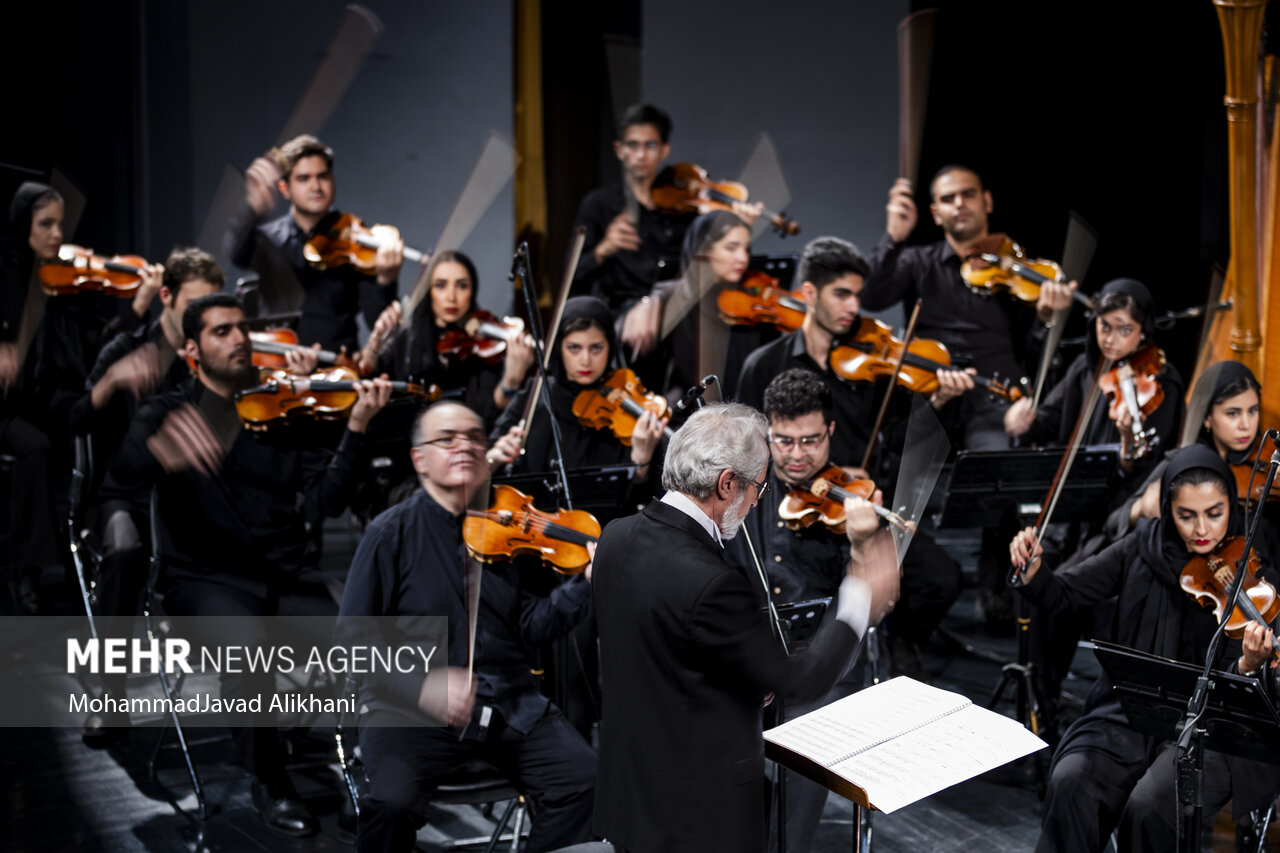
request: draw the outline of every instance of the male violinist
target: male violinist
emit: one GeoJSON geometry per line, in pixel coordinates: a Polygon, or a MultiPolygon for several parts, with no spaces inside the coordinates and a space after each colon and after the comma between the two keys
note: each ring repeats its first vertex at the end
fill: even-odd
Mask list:
{"type": "MultiPolygon", "coordinates": [[[[196,375],[168,394],[153,398],[141,407],[112,463],[110,475],[122,489],[132,493],[155,491],[165,609],[173,616],[237,616],[237,644],[268,646],[266,629],[256,616],[331,616],[338,610],[325,578],[317,571],[316,558],[298,509],[299,493],[314,491],[325,514],[333,516],[344,510],[356,473],[356,457],[371,419],[387,403],[392,387],[385,378],[357,383],[357,398],[336,451],[312,443],[302,427],[284,427],[281,434],[257,434],[243,428],[234,403],[235,394],[257,383],[245,315],[236,297],[214,293],[191,302],[183,312],[184,356],[196,360],[196,375]]],[[[299,838],[316,833],[318,825],[302,804],[284,768],[284,755],[275,729],[245,727],[232,730],[240,760],[251,773],[253,803],[271,830],[299,838]]],[[[258,672],[222,675],[223,698],[248,698],[273,692],[274,674],[258,672]]]]}
{"type": "Polygon", "coordinates": [[[314,269],[303,257],[303,247],[310,237],[327,227],[340,213],[333,208],[335,198],[334,151],[314,136],[303,134],[281,145],[278,157],[258,157],[245,173],[246,203],[229,221],[225,249],[236,266],[256,269],[268,291],[277,294],[290,275],[302,289],[298,338],[303,345],[319,344],[327,350],[358,352],[356,314],[362,313],[371,329],[383,309],[397,297],[397,280],[403,257],[403,240],[377,250],[375,275],[369,276],[347,264],[331,269],[314,269]],[[276,219],[263,221],[274,209],[281,195],[291,204],[288,213],[276,219]]]}
{"type": "Polygon", "coordinates": [[[599,626],[604,703],[595,830],[629,853],[720,850],[761,851],[765,850],[763,708],[767,691],[783,695],[788,703],[811,701],[827,693],[852,660],[859,636],[888,610],[899,589],[896,561],[869,502],[854,498],[845,503],[851,556],[837,596],[834,618],[820,628],[806,651],[788,658],[761,609],[758,581],[724,559],[724,542],[732,540],[766,488],[770,456],[765,417],[742,404],[710,404],[694,414],[671,439],[662,479],[669,492],[637,515],[611,522],[601,537],[592,592],[599,626]]]}
{"type": "MultiPolygon", "coordinates": [[[[574,226],[585,228],[585,246],[574,277],[574,285],[602,299],[619,320],[619,333],[627,357],[650,352],[657,345],[662,309],[660,296],[651,294],[654,283],[678,277],[682,243],[696,213],[673,213],[657,209],[652,199],[653,186],[661,177],[662,166],[670,152],[671,118],[665,111],[648,104],[636,104],[624,111],[613,147],[622,169],[623,181],[594,190],[582,199],[574,226]]],[[[763,206],[735,203],[733,211],[749,225],[759,216],[763,206]]],[[[641,378],[650,388],[658,385],[641,369],[641,378]]]]}
{"type": "MultiPolygon", "coordinates": [[[[1051,321],[1055,311],[1070,304],[1075,284],[1045,283],[1033,312],[1015,304],[1011,298],[976,293],[965,284],[959,271],[964,260],[989,248],[995,236],[989,232],[988,218],[994,207],[993,196],[974,169],[954,164],[939,168],[930,185],[932,219],[943,230],[943,240],[917,247],[904,244],[919,220],[911,181],[900,177],[890,189],[886,213],[886,231],[872,252],[861,303],[870,310],[882,310],[900,302],[909,310],[919,298],[922,303],[916,327],[917,336],[941,340],[954,355],[967,354],[978,374],[1012,380],[1026,375],[1025,366],[1043,336],[1043,324],[1051,321]]],[[[1009,449],[1010,441],[1002,423],[1007,404],[975,388],[971,375],[955,374],[964,391],[958,400],[943,410],[943,419],[953,437],[952,445],[971,450],[1009,449]]],[[[983,594],[980,604],[992,626],[1012,623],[1011,601],[1003,587],[1003,549],[1009,535],[985,534],[979,573],[983,594]]]]}
{"type": "Polygon", "coordinates": [[[370,525],[354,557],[339,616],[339,631],[364,617],[444,616],[449,626],[447,667],[437,667],[425,677],[411,673],[378,676],[363,686],[360,742],[371,788],[361,799],[357,845],[360,851],[411,851],[425,806],[439,783],[467,763],[479,758],[506,774],[531,801],[534,818],[528,844],[529,851],[552,850],[587,840],[594,797],[596,762],[595,752],[540,690],[529,660],[529,649],[568,633],[585,616],[589,603],[590,570],[555,587],[548,596],[535,590],[542,566],[498,562],[470,574],[461,528],[473,496],[489,482],[483,459],[488,440],[479,415],[461,403],[443,402],[428,407],[414,421],[410,453],[422,486],[413,496],[378,516],[370,525]],[[467,668],[469,643],[468,584],[481,585],[471,673],[467,668]]]}

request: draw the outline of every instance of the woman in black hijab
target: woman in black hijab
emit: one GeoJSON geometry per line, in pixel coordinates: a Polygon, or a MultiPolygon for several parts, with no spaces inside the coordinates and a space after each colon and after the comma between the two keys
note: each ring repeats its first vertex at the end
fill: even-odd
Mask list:
{"type": "Polygon", "coordinates": [[[658,453],[665,423],[648,414],[639,420],[630,447],[623,445],[610,430],[597,430],[583,425],[571,411],[578,393],[598,385],[613,369],[617,348],[613,317],[605,303],[593,297],[575,297],[567,300],[552,354],[544,396],[529,425],[524,455],[518,456],[515,451],[519,440],[519,422],[524,416],[532,383],[522,390],[502,414],[490,437],[494,444],[488,455],[491,467],[495,469],[515,460],[514,472],[522,473],[555,471],[555,449],[546,407],[548,403],[559,428],[565,470],[627,463],[637,465],[635,475],[619,498],[619,508],[630,501],[627,496],[639,497],[637,491],[651,491],[652,483],[657,481],[658,453]]]}
{"type": "MultiPolygon", "coordinates": [[[[1066,610],[1118,596],[1113,628],[1116,643],[1151,654],[1201,666],[1217,621],[1178,586],[1180,573],[1192,556],[1212,553],[1227,537],[1243,534],[1244,522],[1236,502],[1234,482],[1225,461],[1206,446],[1190,445],[1170,461],[1163,475],[1161,517],[1140,520],[1124,538],[1090,559],[1053,571],[1044,571],[1031,527],[1019,533],[1010,546],[1011,563],[1021,569],[1019,591],[1043,610],[1066,610]]],[[[1084,714],[1066,731],[1054,754],[1038,851],[1102,851],[1112,830],[1118,829],[1119,851],[1175,849],[1174,745],[1132,731],[1105,674],[1088,695],[1084,714]]],[[[1204,782],[1206,814],[1213,814],[1233,797],[1237,817],[1274,799],[1277,787],[1277,771],[1261,764],[1206,751],[1204,782]]],[[[1224,642],[1214,667],[1225,670],[1235,667],[1243,652],[1240,641],[1224,642]]]]}
{"type": "Polygon", "coordinates": [[[462,390],[463,401],[480,415],[487,426],[492,426],[498,415],[513,399],[533,364],[533,350],[527,335],[508,343],[503,361],[494,365],[476,357],[458,359],[437,353],[437,342],[446,331],[461,330],[477,305],[478,279],[474,263],[466,254],[446,249],[433,256],[426,273],[428,291],[406,323],[402,324],[403,310],[398,300],[383,310],[360,357],[361,371],[367,374],[388,373],[392,379],[438,385],[444,392],[462,390]]]}
{"type": "MultiPolygon", "coordinates": [[[[23,415],[30,403],[26,398],[30,377],[24,372],[25,350],[34,338],[34,329],[24,331],[24,316],[32,274],[37,258],[55,258],[62,242],[62,199],[56,191],[44,184],[24,182],[12,199],[0,245],[0,453],[16,458],[9,475],[11,490],[7,495],[10,537],[8,552],[1,559],[11,569],[7,581],[21,611],[31,613],[39,609],[39,580],[41,568],[59,562],[49,489],[48,462],[50,439],[23,415]]],[[[39,319],[33,314],[30,324],[39,319]]]]}
{"type": "MultiPolygon", "coordinates": [[[[1087,335],[1086,351],[1071,363],[1065,375],[1043,399],[1038,409],[1032,409],[1030,398],[1024,398],[1010,407],[1005,416],[1006,431],[1024,444],[1067,444],[1079,414],[1093,388],[1094,372],[1102,355],[1114,362],[1132,355],[1155,340],[1154,303],[1147,287],[1133,279],[1121,278],[1109,282],[1098,295],[1096,316],[1087,335]]],[[[1144,419],[1143,426],[1155,430],[1159,448],[1169,448],[1176,439],[1183,412],[1184,384],[1176,368],[1169,362],[1156,378],[1164,391],[1164,400],[1158,408],[1144,419]]],[[[1106,397],[1100,399],[1085,430],[1083,444],[1120,444],[1126,452],[1134,442],[1126,411],[1119,423],[1111,420],[1106,397]]],[[[1149,453],[1141,460],[1129,460],[1121,452],[1119,475],[1127,482],[1142,482],[1158,461],[1159,453],[1149,453]]]]}

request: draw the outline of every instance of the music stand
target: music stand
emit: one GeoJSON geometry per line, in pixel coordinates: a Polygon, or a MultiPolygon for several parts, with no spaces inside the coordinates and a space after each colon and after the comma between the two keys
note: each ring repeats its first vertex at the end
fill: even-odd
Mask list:
{"type": "MultiPolygon", "coordinates": [[[[998,525],[1011,508],[1018,516],[1038,516],[1042,502],[1049,491],[1063,454],[1061,447],[1037,450],[963,451],[957,455],[938,522],[938,528],[980,528],[998,525]]],[[[1101,515],[1106,505],[1110,481],[1118,466],[1118,446],[1081,447],[1067,476],[1054,515],[1054,522],[1089,520],[1101,515]]]]}
{"type": "MultiPolygon", "coordinates": [[[[633,463],[570,469],[566,473],[575,509],[590,511],[615,511],[620,508],[619,495],[633,478],[636,467],[633,463]]],[[[562,488],[559,472],[549,471],[493,478],[494,484],[510,485],[533,498],[535,505],[544,508],[563,506],[562,488]]]]}
{"type": "MultiPolygon", "coordinates": [[[[938,523],[938,527],[998,527],[1010,513],[1016,514],[1024,527],[1038,517],[1062,458],[1062,448],[1037,450],[965,451],[958,453],[938,523]]],[[[1054,523],[1092,520],[1106,513],[1110,482],[1118,464],[1118,446],[1081,447],[1064,483],[1053,516],[1054,523]]],[[[1038,736],[1049,730],[1048,705],[1040,691],[1029,655],[1030,605],[1021,594],[1017,598],[1017,659],[1003,664],[1001,677],[986,706],[994,711],[1009,688],[1015,689],[1016,719],[1038,736]]],[[[1037,760],[1036,770],[1043,786],[1044,769],[1037,760]]]]}
{"type": "MultiPolygon", "coordinates": [[[[1167,741],[1176,740],[1202,668],[1096,640],[1082,645],[1092,649],[1111,683],[1134,730],[1167,741]]],[[[1263,761],[1280,766],[1280,716],[1262,684],[1256,679],[1214,670],[1203,726],[1206,734],[1206,747],[1222,753],[1263,761]]]]}

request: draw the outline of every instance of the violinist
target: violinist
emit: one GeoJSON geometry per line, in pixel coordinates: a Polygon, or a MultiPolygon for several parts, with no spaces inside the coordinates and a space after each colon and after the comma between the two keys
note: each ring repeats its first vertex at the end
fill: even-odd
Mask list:
{"type": "MultiPolygon", "coordinates": [[[[932,220],[943,232],[942,240],[919,246],[907,246],[905,242],[919,222],[912,183],[900,177],[890,189],[886,213],[886,231],[871,253],[870,266],[862,299],[865,308],[882,311],[901,301],[908,309],[918,298],[923,300],[915,332],[921,337],[941,340],[953,353],[969,355],[978,374],[1013,381],[1026,375],[1025,367],[1043,339],[1043,324],[1051,320],[1056,310],[1070,304],[1073,284],[1046,283],[1032,313],[1005,296],[979,295],[968,288],[959,271],[964,260],[992,243],[988,220],[995,200],[975,170],[951,163],[938,170],[930,184],[932,220]]],[[[969,390],[973,380],[958,376],[967,391],[941,414],[952,440],[953,447],[975,450],[1009,449],[1010,442],[1002,421],[1007,405],[978,390],[969,390]]],[[[1006,538],[985,531],[979,564],[980,608],[990,630],[1012,630],[1013,623],[1012,601],[1004,587],[1003,549],[1006,538]]]]}
{"type": "MultiPolygon", "coordinates": [[[[265,626],[254,617],[335,614],[337,608],[298,509],[300,493],[314,493],[326,515],[335,516],[345,508],[357,471],[355,461],[370,420],[387,402],[391,389],[387,379],[362,381],[357,387],[358,398],[336,450],[320,444],[299,427],[287,434],[255,433],[241,427],[233,395],[257,382],[246,319],[236,297],[216,293],[191,302],[183,313],[184,353],[197,361],[197,374],[170,393],[153,398],[141,407],[112,463],[110,475],[120,488],[134,494],[155,489],[165,608],[171,615],[237,617],[238,642],[249,646],[269,644],[265,626]]],[[[296,793],[284,767],[284,753],[274,728],[233,729],[238,758],[252,775],[252,803],[272,831],[298,837],[314,834],[319,827],[296,793]]],[[[223,698],[247,698],[272,690],[273,675],[260,672],[222,675],[223,698]]]]}
{"type": "Polygon", "coordinates": [[[55,258],[62,242],[63,203],[60,195],[49,186],[25,181],[14,195],[0,243],[0,453],[15,458],[9,478],[10,492],[4,495],[11,539],[5,562],[8,572],[5,578],[20,613],[36,613],[40,607],[40,578],[43,569],[60,563],[50,490],[50,440],[46,431],[34,421],[35,410],[29,399],[28,347],[37,318],[24,322],[35,263],[41,258],[55,258]]]}
{"type": "MultiPolygon", "coordinates": [[[[71,427],[75,434],[91,436],[97,469],[106,470],[140,405],[151,396],[172,392],[191,377],[188,362],[178,355],[186,349],[181,317],[188,303],[222,290],[224,274],[212,256],[195,247],[175,249],[164,262],[159,296],[162,309],[155,322],[131,332],[121,332],[103,347],[86,382],[87,390],[71,411],[71,427]]],[[[123,491],[108,476],[96,492],[103,556],[95,590],[101,630],[108,636],[129,636],[147,572],[148,546],[148,494],[123,491]]],[[[108,727],[102,714],[91,714],[81,732],[86,744],[102,746],[125,731],[122,727],[108,727]]],[[[124,674],[102,674],[103,691],[121,699],[127,694],[124,674]]]]}
{"type": "MultiPolygon", "coordinates": [[[[660,462],[658,450],[666,421],[647,412],[638,420],[628,448],[609,431],[584,426],[573,414],[573,405],[580,392],[596,387],[613,367],[617,344],[612,317],[605,303],[593,297],[573,297],[566,302],[551,358],[548,379],[538,410],[532,414],[523,455],[517,455],[521,419],[528,416],[525,411],[530,392],[527,386],[503,412],[489,438],[494,442],[487,456],[492,470],[514,461],[516,473],[555,471],[554,445],[545,404],[549,404],[560,430],[565,469],[624,464],[637,466],[627,494],[641,497],[651,491],[660,462]]],[[[618,495],[619,507],[631,500],[625,495],[618,495]]]]}
{"type": "MultiPolygon", "coordinates": [[[[770,595],[777,606],[836,595],[849,561],[849,539],[820,523],[798,530],[789,530],[780,517],[779,508],[793,489],[803,489],[831,464],[832,439],[840,431],[834,418],[832,389],[815,372],[802,368],[789,368],[773,379],[765,390],[763,408],[768,421],[771,464],[764,476],[768,486],[754,513],[748,515],[744,523],[768,577],[770,595]]],[[[887,618],[895,664],[901,672],[908,672],[907,659],[919,655],[915,644],[928,637],[959,594],[960,568],[943,553],[941,561],[929,566],[904,566],[899,600],[887,618]]],[[[787,777],[786,832],[788,850],[794,853],[811,850],[827,790],[794,774],[787,777]]],[[[853,692],[862,685],[862,671],[851,668],[824,697],[811,704],[785,708],[790,720],[853,692]]],[[[742,536],[726,542],[725,559],[754,579],[758,576],[742,536]]]]}
{"type": "MultiPolygon", "coordinates": [[[[835,420],[840,426],[832,436],[831,456],[840,466],[861,465],[884,385],[844,382],[830,367],[830,351],[857,328],[865,277],[870,271],[866,260],[851,243],[834,237],[821,237],[805,245],[797,272],[807,312],[801,328],[753,352],[743,365],[736,393],[737,400],[758,408],[762,407],[765,389],[774,378],[790,368],[804,368],[822,376],[833,396],[835,420]]],[[[939,371],[939,389],[930,400],[937,409],[964,391],[959,371],[939,371]]]]}
{"type": "Polygon", "coordinates": [[[708,373],[721,377],[721,396],[731,397],[743,362],[750,353],[763,342],[763,331],[744,327],[727,327],[719,317],[716,301],[721,288],[737,286],[749,266],[751,233],[746,223],[732,212],[717,210],[697,216],[687,232],[681,253],[681,274],[678,279],[662,282],[654,289],[654,297],[661,305],[662,329],[670,329],[670,362],[665,380],[660,385],[673,400],[708,373]]]}
{"type": "Polygon", "coordinates": [[[325,350],[357,352],[357,316],[361,312],[371,328],[382,310],[396,298],[398,274],[403,260],[403,240],[378,249],[375,274],[370,276],[347,264],[333,269],[316,269],[305,261],[302,250],[309,236],[338,212],[333,207],[335,198],[334,151],[315,137],[304,134],[281,145],[279,163],[268,157],[257,158],[245,173],[246,203],[230,220],[224,242],[227,253],[238,267],[259,271],[265,292],[276,297],[278,303],[272,310],[299,310],[281,290],[300,287],[300,317],[297,330],[299,342],[307,347],[318,342],[325,350]],[[289,211],[282,217],[264,222],[282,197],[290,203],[289,211]]]}
{"type": "MultiPolygon", "coordinates": [[[[1122,278],[1108,282],[1097,296],[1097,313],[1087,337],[1086,350],[1071,363],[1062,379],[1045,397],[1038,411],[1027,397],[1015,402],[1004,414],[1005,432],[1024,443],[1067,443],[1077,417],[1093,387],[1100,355],[1115,366],[1155,342],[1154,303],[1147,287],[1133,279],[1122,278]]],[[[1159,459],[1158,451],[1136,458],[1131,413],[1123,406],[1106,407],[1106,399],[1100,400],[1082,438],[1083,445],[1119,444],[1121,448],[1119,466],[1122,483],[1142,482],[1159,459]]],[[[1168,448],[1175,440],[1182,416],[1183,382],[1176,368],[1167,362],[1154,378],[1163,391],[1164,400],[1151,414],[1139,414],[1139,424],[1154,431],[1154,446],[1168,448]]]]}
{"type": "Polygon", "coordinates": [[[447,401],[429,407],[415,420],[410,454],[421,484],[413,496],[380,515],[370,524],[354,557],[339,615],[340,631],[347,620],[369,616],[446,616],[449,624],[447,666],[432,665],[429,677],[395,674],[363,684],[360,747],[371,786],[361,798],[357,842],[358,851],[412,851],[417,828],[425,822],[425,807],[440,780],[470,760],[481,759],[501,769],[531,798],[534,816],[527,849],[544,852],[587,840],[594,799],[596,753],[540,691],[540,680],[534,675],[527,650],[564,634],[583,618],[589,606],[590,568],[543,595],[534,591],[538,574],[551,571],[526,558],[493,564],[482,569],[474,658],[468,662],[467,560],[463,560],[463,522],[476,490],[487,487],[486,438],[479,415],[459,403],[447,401]]]}
{"type": "Polygon", "coordinates": [[[465,402],[491,424],[515,397],[534,364],[535,356],[528,333],[515,335],[508,340],[502,362],[493,365],[478,357],[461,358],[438,352],[437,343],[448,330],[461,330],[477,305],[478,279],[474,263],[467,255],[452,249],[436,252],[427,269],[428,293],[406,322],[400,301],[392,302],[380,315],[360,356],[361,373],[368,374],[388,373],[392,378],[437,385],[445,392],[463,388],[465,402]]]}
{"type": "MultiPolygon", "coordinates": [[[[1162,475],[1160,518],[1140,520],[1123,538],[1100,553],[1070,567],[1045,572],[1032,528],[1020,532],[1009,545],[1012,564],[1021,570],[1019,591],[1040,608],[1063,611],[1118,596],[1112,629],[1116,643],[1148,653],[1201,666],[1216,625],[1215,617],[1179,587],[1179,576],[1190,559],[1215,552],[1226,537],[1243,534],[1244,522],[1236,501],[1234,480],[1226,463],[1208,447],[1191,445],[1176,454],[1162,475]]],[[[1084,714],[1066,731],[1053,756],[1038,851],[1103,851],[1114,828],[1118,832],[1118,850],[1165,851],[1175,849],[1175,744],[1155,741],[1128,728],[1117,697],[1104,674],[1087,697],[1084,714]]],[[[1280,787],[1275,767],[1205,750],[1203,800],[1207,814],[1214,814],[1232,797],[1237,818],[1274,800],[1280,787]]],[[[1221,647],[1216,669],[1229,670],[1241,664],[1241,641],[1227,640],[1221,647]]],[[[1274,573],[1264,564],[1261,573],[1274,583],[1274,573]]],[[[1259,663],[1255,647],[1245,666],[1259,663]]]]}

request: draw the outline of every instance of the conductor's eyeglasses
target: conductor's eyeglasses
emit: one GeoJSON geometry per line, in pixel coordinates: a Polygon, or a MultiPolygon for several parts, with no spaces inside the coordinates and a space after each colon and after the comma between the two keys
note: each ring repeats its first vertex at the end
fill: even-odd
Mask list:
{"type": "Polygon", "coordinates": [[[449,433],[434,439],[420,442],[418,446],[428,445],[437,447],[443,450],[450,451],[458,449],[465,444],[483,449],[487,447],[487,436],[481,431],[476,431],[449,433]]]}

